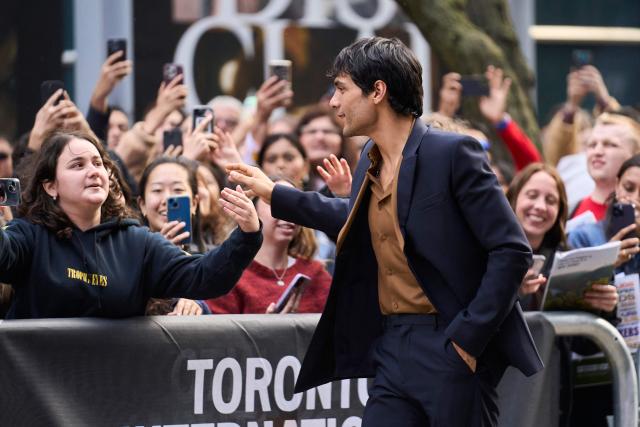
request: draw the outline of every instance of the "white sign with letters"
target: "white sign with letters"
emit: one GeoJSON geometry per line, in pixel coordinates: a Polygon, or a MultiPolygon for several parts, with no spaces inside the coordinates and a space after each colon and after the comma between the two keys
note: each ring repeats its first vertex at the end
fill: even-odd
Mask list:
{"type": "Polygon", "coordinates": [[[640,313],[640,280],[638,274],[625,275],[623,272],[615,276],[615,284],[618,290],[619,297],[618,308],[618,316],[622,321],[616,326],[632,353],[635,353],[640,345],[639,317],[640,313]]]}
{"type": "MultiPolygon", "coordinates": [[[[207,32],[214,29],[222,29],[234,35],[240,44],[246,58],[253,58],[255,54],[253,27],[260,28],[264,37],[264,75],[268,77],[268,64],[271,59],[284,59],[284,31],[290,24],[309,28],[333,28],[337,26],[343,26],[357,31],[357,38],[372,36],[376,31],[390,24],[398,12],[396,3],[392,0],[378,0],[376,11],[371,17],[360,16],[347,1],[341,0],[322,2],[315,0],[303,0],[303,15],[299,20],[279,19],[291,4],[291,0],[269,0],[263,9],[255,13],[242,13],[238,11],[236,0],[220,0],[217,15],[202,18],[189,27],[182,36],[176,48],[174,63],[184,64],[184,81],[188,87],[195,87],[193,63],[197,45],[201,37],[207,32]]],[[[430,111],[429,46],[419,30],[413,23],[407,21],[402,24],[402,28],[409,34],[409,46],[415,54],[422,66],[424,91],[423,108],[425,112],[430,111]]],[[[187,104],[191,106],[202,104],[195,90],[188,93],[187,104]]]]}

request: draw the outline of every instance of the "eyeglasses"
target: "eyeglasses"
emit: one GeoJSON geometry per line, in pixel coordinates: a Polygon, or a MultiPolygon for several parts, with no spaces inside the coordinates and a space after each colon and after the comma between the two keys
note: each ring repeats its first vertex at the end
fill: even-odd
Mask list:
{"type": "Polygon", "coordinates": [[[311,129],[306,129],[302,130],[302,134],[307,135],[311,135],[317,133],[321,133],[325,135],[337,135],[340,133],[335,129],[331,129],[313,128],[311,129]]]}
{"type": "Polygon", "coordinates": [[[6,152],[0,152],[0,161],[3,161],[9,158],[10,156],[10,154],[6,152]]]}

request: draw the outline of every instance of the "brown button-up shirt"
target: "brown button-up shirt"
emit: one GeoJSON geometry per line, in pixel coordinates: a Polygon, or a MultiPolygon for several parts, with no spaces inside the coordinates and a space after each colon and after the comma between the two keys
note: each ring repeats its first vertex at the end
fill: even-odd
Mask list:
{"type": "Polygon", "coordinates": [[[378,284],[379,304],[383,315],[406,313],[421,314],[436,313],[436,309],[426,296],[410,269],[405,255],[403,251],[404,241],[399,225],[397,213],[397,191],[400,162],[396,168],[393,179],[384,189],[378,175],[382,162],[378,147],[374,145],[370,151],[371,166],[367,172],[372,192],[368,212],[368,220],[370,229],[372,244],[378,264],[378,284]]]}

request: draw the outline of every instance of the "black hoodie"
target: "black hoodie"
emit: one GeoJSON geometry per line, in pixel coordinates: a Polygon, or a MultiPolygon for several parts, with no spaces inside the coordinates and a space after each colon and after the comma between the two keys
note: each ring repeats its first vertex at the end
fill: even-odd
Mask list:
{"type": "Polygon", "coordinates": [[[262,240],[262,232],[244,233],[238,227],[221,246],[202,255],[188,255],[157,233],[153,233],[133,220],[109,221],[83,232],[74,228],[71,239],[59,239],[45,227],[17,218],[0,232],[0,282],[11,283],[15,291],[14,302],[6,318],[87,317],[85,316],[114,318],[143,315],[149,297],[165,298],[182,297],[196,299],[214,298],[228,292],[235,284],[260,247],[262,240]]]}

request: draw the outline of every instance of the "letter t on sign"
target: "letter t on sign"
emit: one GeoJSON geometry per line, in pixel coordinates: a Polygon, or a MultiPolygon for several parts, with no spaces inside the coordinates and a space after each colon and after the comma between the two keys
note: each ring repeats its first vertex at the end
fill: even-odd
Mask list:
{"type": "Polygon", "coordinates": [[[213,369],[213,359],[197,359],[195,360],[188,360],[187,367],[187,371],[195,371],[194,396],[194,414],[203,414],[203,403],[204,381],[204,371],[213,369]]]}

